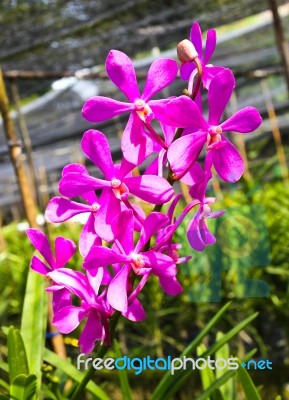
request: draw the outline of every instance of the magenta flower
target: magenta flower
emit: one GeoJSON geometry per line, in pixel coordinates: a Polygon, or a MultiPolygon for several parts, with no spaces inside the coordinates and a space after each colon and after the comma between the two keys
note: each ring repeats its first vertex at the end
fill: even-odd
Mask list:
{"type": "Polygon", "coordinates": [[[229,69],[225,69],[214,77],[210,85],[208,93],[209,114],[208,123],[200,112],[197,104],[185,95],[171,101],[166,108],[169,121],[176,126],[185,127],[193,126],[200,129],[192,133],[185,135],[173,142],[168,151],[168,159],[172,169],[176,175],[182,176],[184,172],[188,171],[192,165],[197,159],[203,147],[207,142],[207,151],[212,153],[212,162],[218,174],[224,181],[235,182],[241,178],[244,168],[244,163],[236,148],[224,137],[223,132],[234,131],[241,133],[246,133],[251,132],[258,128],[262,120],[258,110],[253,107],[246,107],[238,111],[231,117],[220,124],[220,119],[231,96],[235,83],[234,77],[232,73],[229,69]]]}
{"type": "MultiPolygon", "coordinates": [[[[88,204],[79,203],[72,201],[69,199],[57,196],[51,199],[47,206],[45,215],[49,221],[56,223],[64,222],[70,219],[74,216],[84,213],[88,214],[88,218],[81,232],[79,240],[79,246],[80,254],[85,257],[88,253],[93,244],[101,245],[101,238],[96,234],[94,226],[95,222],[95,216],[100,206],[99,201],[94,191],[89,191],[89,192],[82,194],[82,196],[88,204]]],[[[80,164],[70,164],[63,169],[62,176],[64,176],[68,173],[79,173],[88,175],[88,172],[85,167],[80,164]]]]}
{"type": "Polygon", "coordinates": [[[191,197],[196,199],[200,201],[200,205],[199,209],[193,218],[188,225],[187,230],[187,237],[190,244],[192,248],[198,251],[203,251],[207,245],[211,245],[216,242],[216,238],[209,230],[205,220],[207,218],[216,218],[224,214],[224,210],[213,212],[209,206],[215,202],[215,198],[210,197],[206,197],[206,191],[209,180],[212,178],[212,173],[205,166],[205,170],[204,175],[202,180],[196,184],[190,189],[190,193],[191,197]]]}
{"type": "Polygon", "coordinates": [[[145,123],[149,124],[154,117],[159,118],[162,114],[158,107],[169,100],[149,100],[156,94],[169,85],[176,77],[178,68],[175,60],[169,59],[159,59],[154,61],[149,70],[143,93],[141,96],[138,88],[136,76],[133,64],[129,57],[125,54],[116,50],[111,50],[108,55],[106,62],[106,67],[107,73],[110,79],[125,95],[128,99],[129,103],[123,102],[100,96],[93,97],[86,101],[83,107],[82,114],[85,119],[94,123],[104,121],[122,113],[132,112],[122,137],[121,147],[125,158],[134,165],[140,165],[153,151],[153,142],[151,136],[145,129],[145,123]]]}
{"type": "MultiPolygon", "coordinates": [[[[48,238],[46,236],[41,230],[30,228],[26,230],[27,236],[34,247],[43,257],[45,261],[44,263],[38,256],[33,256],[30,265],[31,269],[40,274],[46,276],[52,271],[64,267],[73,256],[76,250],[76,246],[73,241],[62,237],[57,237],[55,240],[55,256],[53,255],[48,238]]],[[[63,287],[59,286],[53,294],[53,308],[55,313],[58,310],[60,306],[71,305],[70,297],[68,291],[63,287]]]]}
{"type": "MultiPolygon", "coordinates": [[[[80,323],[83,319],[87,317],[85,325],[79,339],[79,344],[81,351],[87,354],[93,350],[95,341],[99,340],[107,345],[110,345],[110,335],[108,322],[114,311],[108,303],[106,297],[106,290],[99,294],[100,286],[103,284],[104,272],[103,268],[98,268],[95,275],[86,275],[80,272],[62,268],[51,272],[48,276],[58,285],[63,286],[71,293],[78,297],[81,301],[80,306],[69,305],[62,308],[54,315],[53,322],[60,332],[66,334],[72,332],[80,323]]],[[[131,304],[123,315],[127,318],[133,321],[142,321],[145,317],[145,312],[136,298],[131,304]]],[[[54,291],[54,287],[50,287],[46,291],[54,291]]]]}
{"type": "MultiPolygon", "coordinates": [[[[123,267],[119,269],[109,285],[107,297],[110,305],[114,308],[122,312],[126,312],[129,304],[129,298],[127,290],[130,272],[132,271],[137,275],[145,276],[144,280],[146,280],[151,272],[160,278],[171,278],[176,276],[176,266],[172,258],[160,252],[150,250],[146,251],[142,250],[154,234],[168,222],[168,218],[163,214],[155,212],[151,213],[144,222],[138,241],[134,247],[133,234],[133,225],[132,212],[128,210],[121,213],[113,222],[113,227],[114,235],[116,239],[115,243],[117,248],[112,249],[105,247],[93,246],[84,263],[83,268],[88,270],[99,267],[119,263],[123,263],[123,267]]],[[[142,280],[141,287],[145,283],[142,280]]],[[[139,287],[136,291],[139,292],[139,287]]]]}
{"type": "Polygon", "coordinates": [[[108,140],[101,132],[94,130],[88,130],[83,136],[81,145],[84,152],[87,156],[103,173],[105,180],[92,177],[89,175],[78,172],[69,172],[64,174],[59,184],[59,192],[64,196],[71,197],[80,196],[93,190],[102,189],[102,193],[100,197],[100,206],[95,216],[95,230],[98,236],[107,241],[113,240],[113,236],[111,228],[111,222],[115,216],[121,212],[121,201],[129,208],[133,208],[135,217],[138,209],[132,207],[128,201],[128,197],[132,194],[152,204],[159,204],[168,202],[174,194],[174,190],[166,180],[160,177],[150,175],[133,177],[129,173],[132,167],[125,161],[119,166],[114,166],[111,156],[108,140]]]}
{"type": "MultiPolygon", "coordinates": [[[[191,29],[190,35],[190,39],[194,46],[198,54],[198,58],[202,66],[202,80],[205,88],[209,88],[211,81],[217,73],[221,72],[225,67],[214,66],[208,63],[214,52],[216,45],[216,31],[213,29],[208,30],[206,40],[205,52],[203,56],[202,43],[202,34],[201,29],[198,22],[194,22],[191,29]]],[[[192,61],[183,63],[180,68],[180,75],[183,80],[189,80],[189,91],[192,92],[192,83],[195,76],[197,72],[196,64],[192,61]]]]}

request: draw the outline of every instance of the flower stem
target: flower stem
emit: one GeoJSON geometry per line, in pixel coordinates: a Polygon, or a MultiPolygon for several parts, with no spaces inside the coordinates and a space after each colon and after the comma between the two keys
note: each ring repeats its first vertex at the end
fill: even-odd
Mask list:
{"type": "MultiPolygon", "coordinates": [[[[79,384],[76,388],[72,395],[71,400],[78,400],[82,398],[82,394],[84,391],[87,385],[92,378],[95,373],[95,368],[91,365],[83,377],[83,378],[79,384]]],[[[122,314],[118,311],[116,311],[114,315],[110,321],[110,329],[111,341],[114,336],[116,327],[120,316],[122,314]]],[[[104,344],[99,348],[99,349],[97,353],[96,358],[100,358],[104,357],[104,356],[110,347],[104,344]]]]}

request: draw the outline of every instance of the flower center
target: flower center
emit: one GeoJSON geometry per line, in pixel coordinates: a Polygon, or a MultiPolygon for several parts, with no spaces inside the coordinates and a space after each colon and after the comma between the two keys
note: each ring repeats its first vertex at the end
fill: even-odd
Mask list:
{"type": "Polygon", "coordinates": [[[93,213],[97,212],[98,211],[100,207],[99,204],[95,203],[94,202],[91,206],[91,209],[93,213]]]}
{"type": "Polygon", "coordinates": [[[211,136],[218,135],[219,133],[219,136],[222,132],[222,127],[220,126],[214,126],[210,127],[210,128],[209,132],[211,136]]]}
{"type": "Polygon", "coordinates": [[[113,179],[111,182],[112,188],[116,189],[117,188],[121,185],[121,181],[118,179],[113,179]]]}
{"type": "Polygon", "coordinates": [[[211,209],[209,206],[210,205],[204,204],[202,208],[201,215],[200,213],[200,218],[205,218],[209,216],[212,210],[211,209]]]}
{"type": "Polygon", "coordinates": [[[121,200],[126,200],[129,195],[129,190],[127,186],[122,182],[118,179],[113,179],[111,182],[112,189],[116,197],[121,200]]]}
{"type": "Polygon", "coordinates": [[[137,111],[143,111],[146,105],[145,101],[141,99],[137,99],[134,103],[135,109],[137,111]]]}
{"type": "Polygon", "coordinates": [[[133,269],[136,274],[138,274],[139,270],[145,267],[145,263],[141,255],[133,253],[132,255],[131,253],[131,257],[132,261],[131,264],[133,269]]]}
{"type": "Polygon", "coordinates": [[[135,110],[141,120],[147,123],[150,123],[153,118],[153,113],[150,107],[146,104],[144,100],[140,99],[137,99],[134,103],[135,110]]]}

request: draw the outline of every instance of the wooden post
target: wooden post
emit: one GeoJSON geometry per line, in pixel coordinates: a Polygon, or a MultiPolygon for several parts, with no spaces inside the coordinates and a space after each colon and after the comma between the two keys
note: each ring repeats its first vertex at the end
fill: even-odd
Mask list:
{"type": "Polygon", "coordinates": [[[273,23],[275,34],[277,45],[280,53],[282,65],[287,86],[288,96],[289,98],[289,45],[286,39],[285,35],[280,16],[278,10],[278,4],[277,0],[269,0],[269,3],[273,17],[273,23]]]}
{"type": "Polygon", "coordinates": [[[266,107],[270,122],[273,136],[276,147],[277,156],[278,158],[284,182],[288,184],[289,175],[288,173],[288,169],[285,152],[283,147],[281,135],[278,122],[271,96],[269,87],[267,82],[264,78],[262,81],[261,79],[261,84],[263,91],[266,107]]]}
{"type": "Polygon", "coordinates": [[[9,112],[9,103],[1,68],[0,70],[0,110],[2,115],[4,131],[7,141],[11,161],[14,168],[18,183],[23,205],[25,214],[26,217],[30,226],[36,228],[38,227],[36,220],[37,212],[36,206],[31,188],[27,176],[22,154],[21,145],[18,140],[14,124],[9,112]]]}

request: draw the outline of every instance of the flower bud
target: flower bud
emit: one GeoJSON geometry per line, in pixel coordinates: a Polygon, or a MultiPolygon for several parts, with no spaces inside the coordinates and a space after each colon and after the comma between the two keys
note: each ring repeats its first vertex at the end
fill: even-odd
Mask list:
{"type": "Polygon", "coordinates": [[[192,42],[187,39],[186,39],[177,44],[177,52],[179,60],[183,63],[192,61],[199,56],[192,42]]]}

